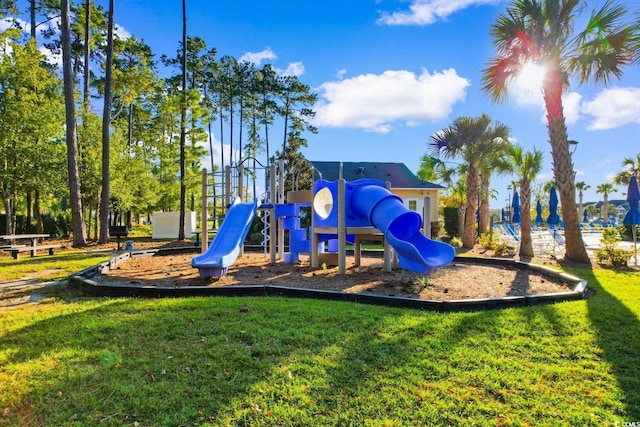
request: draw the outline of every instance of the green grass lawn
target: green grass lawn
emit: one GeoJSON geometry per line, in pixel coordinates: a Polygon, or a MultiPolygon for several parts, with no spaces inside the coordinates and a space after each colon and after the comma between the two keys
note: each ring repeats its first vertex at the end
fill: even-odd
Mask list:
{"type": "Polygon", "coordinates": [[[328,426],[469,425],[536,426],[603,426],[640,420],[640,273],[571,269],[570,273],[587,279],[595,294],[587,300],[533,307],[465,313],[440,313],[333,302],[277,298],[202,298],[146,299],[51,298],[40,304],[0,311],[0,425],[156,426],[203,425],[328,426]]]}
{"type": "Polygon", "coordinates": [[[23,256],[16,260],[10,257],[0,257],[0,282],[7,282],[27,277],[36,277],[41,281],[50,281],[64,279],[70,275],[100,262],[108,260],[112,253],[110,252],[100,252],[88,253],[85,251],[72,251],[56,254],[51,256],[40,253],[35,257],[23,256]]]}

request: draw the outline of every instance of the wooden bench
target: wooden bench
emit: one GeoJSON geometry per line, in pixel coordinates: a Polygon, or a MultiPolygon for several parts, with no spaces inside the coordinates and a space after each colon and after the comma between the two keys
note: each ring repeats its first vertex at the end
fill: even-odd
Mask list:
{"type": "Polygon", "coordinates": [[[5,252],[9,252],[14,259],[19,259],[19,252],[30,252],[31,257],[35,257],[35,252],[39,250],[48,250],[49,255],[54,255],[54,250],[63,246],[60,244],[55,244],[53,245],[38,245],[34,247],[32,246],[14,246],[10,248],[4,250],[5,252]]]}

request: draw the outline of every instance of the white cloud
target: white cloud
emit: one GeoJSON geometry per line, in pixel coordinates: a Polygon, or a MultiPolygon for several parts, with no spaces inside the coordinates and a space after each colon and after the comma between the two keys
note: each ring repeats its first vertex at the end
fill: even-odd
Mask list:
{"type": "MultiPolygon", "coordinates": [[[[222,150],[220,146],[220,142],[212,133],[212,138],[213,160],[219,171],[221,167],[222,161],[222,150]]],[[[204,168],[210,171],[211,169],[211,159],[209,142],[199,141],[198,140],[197,144],[206,150],[207,154],[201,158],[201,162],[204,168]]],[[[224,159],[225,165],[229,164],[231,149],[229,144],[224,144],[224,159]]],[[[236,146],[233,151],[234,153],[234,159],[238,159],[238,151],[236,146]]]]}
{"type": "Polygon", "coordinates": [[[346,76],[347,72],[347,70],[345,69],[341,69],[336,73],[336,77],[341,80],[346,76]]]}
{"type": "Polygon", "coordinates": [[[270,47],[266,47],[266,48],[259,52],[248,52],[243,55],[239,58],[239,62],[247,62],[252,63],[258,66],[264,61],[270,60],[274,60],[277,58],[276,54],[272,51],[270,47]]]}
{"type": "MultiPolygon", "coordinates": [[[[244,54],[239,58],[239,62],[248,62],[253,64],[256,66],[260,66],[263,62],[277,60],[277,55],[272,51],[270,47],[267,47],[259,52],[248,52],[244,54]]],[[[305,69],[303,64],[301,61],[289,63],[285,70],[274,67],[274,69],[278,75],[285,76],[299,76],[305,73],[305,69]]]]}
{"type": "Polygon", "coordinates": [[[122,40],[129,39],[132,35],[130,32],[123,27],[117,24],[115,24],[114,29],[114,35],[122,40]]]}
{"type": "Polygon", "coordinates": [[[614,87],[616,88],[606,89],[601,92],[591,101],[586,101],[582,103],[581,108],[584,113],[593,117],[593,121],[587,126],[587,130],[603,130],[615,128],[632,123],[640,123],[640,88],[634,87],[614,87]]]}
{"type": "Polygon", "coordinates": [[[54,65],[56,68],[61,69],[62,67],[62,54],[60,53],[55,54],[53,53],[47,48],[43,46],[41,46],[37,49],[46,57],[46,61],[50,64],[54,65]]]}
{"type": "Polygon", "coordinates": [[[30,24],[26,21],[18,18],[12,17],[5,17],[0,20],[0,31],[4,32],[5,31],[10,28],[15,28],[16,22],[22,30],[27,34],[31,33],[30,32],[30,24]]]}
{"type": "MultiPolygon", "coordinates": [[[[581,115],[581,109],[580,105],[583,96],[576,92],[569,92],[563,96],[562,103],[563,101],[563,112],[565,117],[565,121],[567,125],[572,125],[576,123],[580,119],[581,115]]],[[[546,123],[546,116],[543,121],[546,123]]]]}
{"type": "Polygon", "coordinates": [[[306,71],[302,62],[298,61],[299,62],[294,62],[289,64],[285,70],[277,70],[279,75],[286,76],[297,76],[295,77],[301,76],[306,71]]]}
{"type": "Polygon", "coordinates": [[[392,13],[386,12],[382,12],[378,22],[382,24],[391,25],[428,25],[440,20],[446,19],[447,17],[460,10],[467,8],[471,6],[489,4],[498,4],[502,0],[410,0],[409,11],[401,11],[392,13]]]}
{"type": "Polygon", "coordinates": [[[339,81],[326,82],[319,87],[321,100],[316,106],[317,113],[314,121],[314,125],[350,128],[359,128],[374,132],[387,133],[391,130],[394,122],[401,121],[410,127],[431,120],[437,120],[447,117],[455,103],[465,99],[466,89],[470,84],[468,80],[457,75],[453,68],[432,74],[425,70],[419,75],[403,70],[389,70],[379,75],[366,74],[339,81]]]}

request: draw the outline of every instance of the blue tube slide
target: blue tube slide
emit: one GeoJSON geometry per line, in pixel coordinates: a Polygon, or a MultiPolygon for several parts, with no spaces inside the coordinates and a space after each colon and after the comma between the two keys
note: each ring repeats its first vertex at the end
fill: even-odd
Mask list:
{"type": "Polygon", "coordinates": [[[237,198],[229,209],[225,218],[216,235],[205,253],[195,256],[192,260],[192,267],[197,268],[201,277],[224,276],[227,272],[227,268],[235,262],[248,232],[257,209],[257,202],[251,203],[240,203],[237,198]]]}
{"type": "Polygon", "coordinates": [[[398,252],[399,267],[422,274],[431,274],[435,268],[443,267],[451,262],[455,255],[455,250],[451,245],[430,239],[423,235],[420,231],[422,220],[419,214],[405,207],[401,198],[389,192],[386,188],[375,185],[363,185],[354,188],[350,198],[347,204],[356,215],[369,218],[370,223],[381,231],[389,243],[398,252]]]}

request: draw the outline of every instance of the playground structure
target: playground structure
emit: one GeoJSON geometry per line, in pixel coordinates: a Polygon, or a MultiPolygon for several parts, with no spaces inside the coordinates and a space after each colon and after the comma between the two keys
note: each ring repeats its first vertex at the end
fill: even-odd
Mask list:
{"type": "Polygon", "coordinates": [[[277,169],[274,164],[267,169],[267,188],[263,202],[243,203],[238,199],[231,203],[231,182],[237,182],[237,196],[243,195],[243,165],[233,168],[227,167],[225,171],[226,179],[225,206],[229,207],[225,218],[210,246],[208,247],[207,172],[203,169],[202,238],[202,253],[192,259],[192,266],[199,269],[201,277],[223,276],[241,253],[244,241],[256,212],[263,211],[264,246],[266,255],[268,249],[271,264],[275,265],[277,256],[285,262],[292,263],[298,260],[301,253],[310,254],[312,268],[319,268],[322,263],[337,265],[339,274],[346,274],[346,242],[354,243],[355,266],[361,265],[361,240],[382,240],[384,248],[384,271],[391,271],[392,257],[396,255],[400,267],[423,274],[431,274],[434,269],[450,264],[456,254],[454,248],[447,244],[430,239],[430,204],[427,197],[425,201],[424,219],[417,213],[406,208],[400,198],[389,191],[388,185],[381,181],[369,179],[347,182],[343,178],[336,181],[316,180],[312,191],[290,191],[284,198],[284,163],[280,161],[277,169]],[[311,226],[308,230],[300,227],[301,208],[311,208],[311,226]],[[289,235],[289,251],[285,252],[285,229],[289,235]],[[420,228],[424,224],[427,236],[421,233],[420,228]]]}

